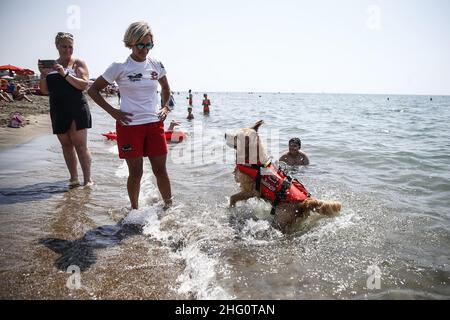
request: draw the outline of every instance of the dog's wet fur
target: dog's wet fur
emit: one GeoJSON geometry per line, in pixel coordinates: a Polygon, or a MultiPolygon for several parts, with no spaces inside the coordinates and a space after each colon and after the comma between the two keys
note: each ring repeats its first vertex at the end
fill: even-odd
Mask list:
{"type": "MultiPolygon", "coordinates": [[[[273,224],[275,227],[285,233],[290,232],[298,221],[305,219],[313,212],[330,217],[335,216],[341,209],[341,203],[334,201],[323,201],[311,197],[302,202],[281,203],[276,206],[273,224]]],[[[265,148],[258,134],[258,130],[264,121],[258,121],[253,127],[241,129],[235,134],[226,134],[225,137],[227,145],[233,148],[237,151],[236,164],[242,164],[246,163],[255,164],[259,163],[266,164],[269,160],[265,148]]],[[[256,190],[256,183],[251,177],[241,172],[236,168],[234,171],[235,180],[240,186],[241,191],[231,196],[230,201],[230,206],[233,207],[240,201],[247,200],[254,197],[261,198],[261,193],[256,190]]]]}

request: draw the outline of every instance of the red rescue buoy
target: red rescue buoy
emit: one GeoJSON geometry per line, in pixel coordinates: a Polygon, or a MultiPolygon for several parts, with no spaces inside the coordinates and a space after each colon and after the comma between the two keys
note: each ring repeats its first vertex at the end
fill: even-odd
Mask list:
{"type": "Polygon", "coordinates": [[[165,133],[165,137],[167,142],[177,143],[181,142],[186,138],[186,134],[184,132],[178,131],[166,131],[165,133]]]}
{"type": "MultiPolygon", "coordinates": [[[[185,140],[187,136],[184,132],[180,131],[166,131],[165,133],[165,137],[167,142],[177,143],[181,142],[185,140]]],[[[113,141],[117,141],[117,136],[116,132],[109,131],[108,133],[104,133],[101,135],[105,137],[109,140],[113,141]]]]}
{"type": "Polygon", "coordinates": [[[117,141],[117,136],[116,132],[109,131],[108,133],[103,133],[102,135],[106,137],[109,140],[113,141],[117,141]]]}

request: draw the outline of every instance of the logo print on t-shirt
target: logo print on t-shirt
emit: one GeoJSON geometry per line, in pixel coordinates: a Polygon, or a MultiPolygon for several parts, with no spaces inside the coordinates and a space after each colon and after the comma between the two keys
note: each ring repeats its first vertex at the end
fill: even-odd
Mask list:
{"type": "Polygon", "coordinates": [[[141,73],[137,73],[139,74],[135,74],[127,76],[131,82],[134,82],[141,81],[141,80],[143,76],[141,73]]]}
{"type": "Polygon", "coordinates": [[[157,80],[158,78],[158,73],[154,71],[152,71],[151,74],[151,79],[153,80],[157,80]]]}

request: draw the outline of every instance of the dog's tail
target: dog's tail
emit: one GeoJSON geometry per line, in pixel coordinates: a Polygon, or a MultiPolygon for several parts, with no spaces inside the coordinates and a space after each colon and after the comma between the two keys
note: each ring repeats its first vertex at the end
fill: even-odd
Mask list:
{"type": "Polygon", "coordinates": [[[342,206],[341,203],[334,201],[324,201],[312,198],[308,198],[310,199],[307,199],[300,205],[304,211],[313,211],[323,215],[330,216],[336,215],[341,209],[342,206]]]}

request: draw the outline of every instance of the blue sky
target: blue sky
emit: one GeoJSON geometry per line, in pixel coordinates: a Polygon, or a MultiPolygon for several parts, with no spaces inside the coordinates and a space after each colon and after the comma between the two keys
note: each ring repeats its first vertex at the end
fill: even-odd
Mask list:
{"type": "Polygon", "coordinates": [[[450,95],[450,2],[446,0],[328,0],[306,1],[296,0],[260,1],[231,0],[225,1],[201,0],[181,1],[177,0],[145,1],[138,0],[118,1],[43,0],[33,1],[0,1],[0,20],[3,26],[8,26],[8,38],[3,37],[0,64],[13,64],[36,70],[36,60],[55,58],[54,37],[58,31],[69,31],[75,35],[75,55],[86,61],[92,78],[98,76],[114,61],[123,61],[130,52],[122,44],[123,33],[131,22],[142,20],[150,22],[155,36],[155,47],[151,55],[162,61],[167,69],[169,82],[173,90],[217,91],[373,93],[450,95]]]}

